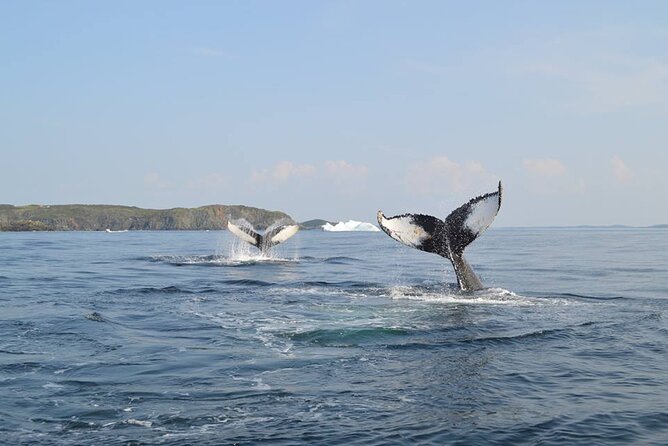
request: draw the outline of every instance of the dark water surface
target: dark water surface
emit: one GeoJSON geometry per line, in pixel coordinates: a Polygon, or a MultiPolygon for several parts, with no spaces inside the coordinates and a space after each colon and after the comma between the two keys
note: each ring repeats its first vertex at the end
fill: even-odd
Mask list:
{"type": "Polygon", "coordinates": [[[666,444],[668,437],[668,229],[492,229],[468,249],[468,259],[490,289],[470,295],[459,293],[449,261],[402,246],[381,233],[331,233],[303,231],[276,249],[271,258],[261,258],[234,242],[227,232],[0,233],[0,443],[5,444],[343,444],[666,444]]]}

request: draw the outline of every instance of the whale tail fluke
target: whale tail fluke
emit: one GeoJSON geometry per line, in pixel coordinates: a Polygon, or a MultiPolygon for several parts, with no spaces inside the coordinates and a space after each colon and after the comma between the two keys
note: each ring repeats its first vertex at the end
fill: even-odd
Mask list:
{"type": "Polygon", "coordinates": [[[227,226],[229,231],[240,239],[256,247],[260,247],[262,243],[262,235],[256,232],[253,227],[245,222],[240,222],[234,223],[229,220],[227,226]]]}
{"type": "Polygon", "coordinates": [[[236,222],[228,221],[227,227],[230,232],[242,240],[258,248],[263,252],[272,247],[287,240],[299,231],[299,226],[292,224],[283,224],[271,227],[263,234],[258,233],[248,222],[241,220],[236,222]]]}
{"type": "Polygon", "coordinates": [[[463,257],[463,252],[466,247],[483,233],[491,225],[501,206],[502,190],[501,182],[499,182],[497,191],[485,194],[472,199],[452,212],[443,220],[428,215],[418,214],[404,214],[392,217],[387,217],[379,210],[377,214],[378,222],[382,230],[392,238],[408,246],[428,252],[434,253],[451,260],[455,269],[460,287],[466,291],[481,289],[482,285],[476,275],[463,257]]]}
{"type": "Polygon", "coordinates": [[[485,232],[494,220],[500,209],[502,197],[502,185],[499,181],[497,191],[485,194],[472,199],[468,202],[450,213],[445,220],[445,225],[447,229],[450,249],[452,253],[461,254],[468,245],[485,232]]]}
{"type": "Polygon", "coordinates": [[[392,238],[408,246],[424,251],[438,254],[449,259],[449,255],[445,241],[445,222],[433,216],[420,214],[411,214],[409,213],[391,217],[387,217],[379,210],[377,214],[377,218],[380,228],[388,235],[392,238]]]}
{"type": "Polygon", "coordinates": [[[294,224],[290,224],[286,225],[281,225],[269,230],[262,236],[265,244],[268,244],[268,247],[274,246],[278,244],[282,243],[297,233],[299,229],[299,226],[294,224]]]}

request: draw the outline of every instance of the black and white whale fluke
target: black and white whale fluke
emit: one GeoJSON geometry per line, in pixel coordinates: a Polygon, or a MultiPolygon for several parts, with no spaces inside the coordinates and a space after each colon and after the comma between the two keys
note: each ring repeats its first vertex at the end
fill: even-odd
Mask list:
{"type": "Polygon", "coordinates": [[[239,220],[234,222],[228,221],[227,227],[230,232],[242,240],[258,248],[261,252],[266,253],[272,247],[287,240],[299,231],[299,226],[294,224],[278,224],[270,226],[264,234],[258,233],[249,223],[244,220],[239,220]]]}
{"type": "Polygon", "coordinates": [[[428,215],[418,214],[405,214],[392,217],[385,217],[382,211],[378,211],[377,216],[378,222],[382,230],[392,238],[404,244],[417,249],[437,254],[448,259],[452,262],[460,288],[464,291],[476,291],[484,288],[480,280],[463,256],[464,249],[489,227],[500,209],[502,196],[502,187],[500,181],[497,191],[476,197],[452,212],[443,220],[428,215]]]}

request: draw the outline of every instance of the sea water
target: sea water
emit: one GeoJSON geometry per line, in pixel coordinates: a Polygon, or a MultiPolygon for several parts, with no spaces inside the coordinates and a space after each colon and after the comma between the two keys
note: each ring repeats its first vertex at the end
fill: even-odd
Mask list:
{"type": "Polygon", "coordinates": [[[302,231],[264,257],[226,232],[96,232],[0,233],[0,444],[97,444],[357,444],[665,444],[668,440],[668,229],[497,229],[493,228],[467,249],[467,258],[488,288],[470,295],[457,290],[451,264],[440,257],[403,246],[381,233],[302,231]]]}

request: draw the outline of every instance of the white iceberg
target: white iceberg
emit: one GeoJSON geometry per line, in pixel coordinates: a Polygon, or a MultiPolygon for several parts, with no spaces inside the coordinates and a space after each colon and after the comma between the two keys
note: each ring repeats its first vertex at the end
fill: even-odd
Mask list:
{"type": "Polygon", "coordinates": [[[324,224],[321,228],[325,231],[335,232],[354,231],[362,231],[377,232],[381,230],[378,227],[370,223],[351,220],[345,222],[340,222],[335,225],[328,223],[324,224]]]}

